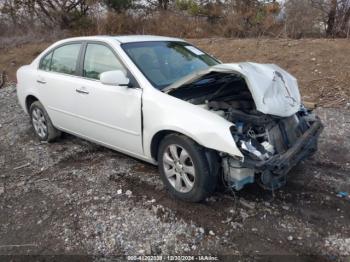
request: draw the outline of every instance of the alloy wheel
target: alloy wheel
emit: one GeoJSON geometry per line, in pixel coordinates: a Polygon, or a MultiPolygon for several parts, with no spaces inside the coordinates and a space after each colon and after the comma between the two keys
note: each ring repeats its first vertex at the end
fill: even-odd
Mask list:
{"type": "Polygon", "coordinates": [[[171,185],[179,192],[184,193],[191,191],[194,185],[195,179],[196,174],[194,165],[191,157],[187,151],[182,147],[178,145],[172,144],[165,149],[163,156],[163,166],[165,173],[166,177],[171,185]]]}
{"type": "Polygon", "coordinates": [[[47,135],[48,129],[46,120],[44,114],[39,108],[35,107],[32,112],[32,120],[34,128],[36,132],[41,138],[45,138],[47,135]]]}

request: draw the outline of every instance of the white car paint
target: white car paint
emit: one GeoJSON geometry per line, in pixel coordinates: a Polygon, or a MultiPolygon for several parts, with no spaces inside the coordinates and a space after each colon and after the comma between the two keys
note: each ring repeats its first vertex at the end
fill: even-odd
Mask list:
{"type": "MultiPolygon", "coordinates": [[[[178,99],[156,89],[152,85],[121,48],[121,43],[144,41],[184,41],[180,39],[154,36],[123,36],[117,37],[102,36],[73,38],[59,41],[48,48],[29,65],[21,67],[17,73],[17,90],[19,102],[27,114],[26,98],[31,95],[37,98],[45,107],[55,127],[59,129],[76,135],[149,162],[156,164],[156,160],[151,153],[151,143],[156,134],[165,130],[179,132],[191,138],[203,146],[234,156],[243,157],[233,139],[230,129],[233,124],[221,117],[200,107],[178,99]],[[50,50],[62,44],[73,41],[98,41],[109,45],[139,83],[139,88],[129,88],[125,86],[118,86],[104,85],[99,81],[52,72],[43,71],[38,69],[40,59],[50,50]],[[89,95],[83,95],[75,90],[87,93],[89,95]]],[[[296,112],[300,103],[300,97],[295,78],[273,65],[261,65],[249,63],[221,65],[212,67],[207,71],[214,70],[236,72],[245,77],[258,108],[261,112],[285,116],[296,112]],[[292,106],[287,103],[281,90],[279,80],[273,81],[273,75],[276,70],[282,73],[290,92],[296,104],[292,106]]],[[[190,75],[169,87],[176,88],[183,83],[194,80],[197,76],[190,75]]]]}

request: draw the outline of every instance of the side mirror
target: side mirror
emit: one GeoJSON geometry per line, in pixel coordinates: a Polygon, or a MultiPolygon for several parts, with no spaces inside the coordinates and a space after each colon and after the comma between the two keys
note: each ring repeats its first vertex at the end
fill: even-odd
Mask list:
{"type": "Polygon", "coordinates": [[[126,77],[125,73],[121,70],[116,70],[114,71],[108,71],[100,74],[100,80],[102,84],[109,85],[124,86],[128,86],[129,88],[130,82],[130,81],[128,77],[126,77]]]}

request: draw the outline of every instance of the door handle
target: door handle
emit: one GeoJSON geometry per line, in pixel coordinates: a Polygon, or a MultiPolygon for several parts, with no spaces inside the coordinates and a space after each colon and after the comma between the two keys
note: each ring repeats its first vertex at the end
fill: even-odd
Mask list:
{"type": "Polygon", "coordinates": [[[89,92],[87,90],[83,89],[76,89],[76,92],[82,94],[89,94],[89,92]]]}
{"type": "Polygon", "coordinates": [[[37,83],[42,84],[46,84],[46,81],[41,80],[37,80],[36,79],[37,83]]]}

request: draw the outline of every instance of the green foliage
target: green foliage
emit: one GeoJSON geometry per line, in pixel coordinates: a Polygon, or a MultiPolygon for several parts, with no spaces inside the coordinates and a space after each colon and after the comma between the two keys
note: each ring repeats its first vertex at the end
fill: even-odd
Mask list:
{"type": "Polygon", "coordinates": [[[266,9],[262,8],[259,8],[256,13],[255,17],[253,21],[254,24],[259,24],[263,22],[266,18],[267,14],[266,9]]]}
{"type": "Polygon", "coordinates": [[[120,13],[128,9],[132,8],[134,0],[104,0],[104,4],[111,10],[116,11],[114,12],[120,13]]]}
{"type": "Polygon", "coordinates": [[[201,15],[205,12],[204,11],[203,7],[199,5],[196,1],[192,0],[176,0],[175,5],[177,9],[183,11],[187,11],[190,15],[195,16],[201,15]]]}

